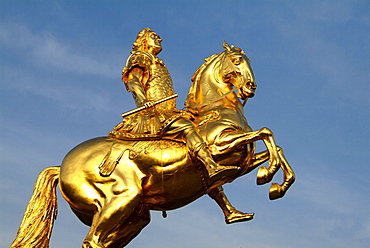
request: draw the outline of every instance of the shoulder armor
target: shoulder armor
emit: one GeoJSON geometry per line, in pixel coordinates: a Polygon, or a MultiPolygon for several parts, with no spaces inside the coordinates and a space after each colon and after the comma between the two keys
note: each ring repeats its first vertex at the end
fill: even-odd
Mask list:
{"type": "Polygon", "coordinates": [[[148,69],[153,63],[153,62],[155,59],[153,55],[149,53],[142,51],[134,51],[129,57],[126,63],[126,66],[124,67],[131,68],[137,66],[143,67],[143,69],[148,69]]]}
{"type": "Polygon", "coordinates": [[[146,78],[149,78],[151,73],[151,65],[153,64],[155,60],[154,56],[149,53],[142,51],[134,51],[129,57],[127,60],[125,67],[123,68],[122,75],[122,81],[125,83],[127,91],[129,89],[128,88],[126,84],[128,83],[128,77],[130,70],[134,67],[139,67],[143,69],[146,75],[146,78]]]}

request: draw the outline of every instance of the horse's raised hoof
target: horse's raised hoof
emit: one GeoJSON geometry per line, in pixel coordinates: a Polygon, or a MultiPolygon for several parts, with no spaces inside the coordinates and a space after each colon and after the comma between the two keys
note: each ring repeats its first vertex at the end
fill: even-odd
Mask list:
{"type": "Polygon", "coordinates": [[[243,222],[248,221],[253,219],[254,215],[254,213],[244,213],[237,210],[235,210],[235,211],[225,218],[225,220],[226,224],[230,224],[239,222],[243,222]]]}
{"type": "Polygon", "coordinates": [[[278,199],[283,197],[285,195],[285,191],[282,188],[282,186],[276,183],[272,183],[272,184],[269,191],[269,199],[272,200],[278,199]]]}
{"type": "Polygon", "coordinates": [[[268,169],[265,167],[263,166],[258,169],[257,178],[257,185],[262,185],[270,182],[273,179],[270,176],[268,169]]]}

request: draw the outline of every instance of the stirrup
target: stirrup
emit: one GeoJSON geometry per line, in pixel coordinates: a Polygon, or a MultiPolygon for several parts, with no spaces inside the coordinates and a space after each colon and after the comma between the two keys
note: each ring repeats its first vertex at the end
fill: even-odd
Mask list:
{"type": "Polygon", "coordinates": [[[239,169],[237,166],[226,166],[218,165],[214,170],[210,171],[208,171],[210,182],[211,180],[211,185],[223,178],[226,177],[235,175],[238,173],[239,169]]]}
{"type": "Polygon", "coordinates": [[[217,165],[217,166],[214,171],[210,172],[209,173],[209,177],[212,178],[215,176],[216,176],[221,173],[232,171],[232,173],[233,173],[238,170],[240,169],[236,166],[227,166],[217,165]]]}

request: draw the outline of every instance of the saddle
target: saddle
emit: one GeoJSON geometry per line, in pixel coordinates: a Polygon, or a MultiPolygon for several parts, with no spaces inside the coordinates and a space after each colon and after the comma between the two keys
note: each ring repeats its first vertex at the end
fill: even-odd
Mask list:
{"type": "Polygon", "coordinates": [[[193,121],[197,127],[199,127],[207,123],[207,122],[220,119],[221,115],[219,110],[212,110],[201,116],[194,115],[186,111],[182,110],[178,110],[174,115],[164,121],[156,121],[156,118],[149,118],[148,112],[144,111],[127,117],[120,123],[115,126],[112,131],[108,132],[108,137],[120,140],[137,141],[143,141],[158,140],[162,139],[162,135],[165,131],[168,126],[175,121],[180,118],[185,118],[189,119],[193,121]]]}
{"type": "Polygon", "coordinates": [[[145,140],[138,140],[134,141],[130,147],[122,150],[122,146],[115,142],[113,143],[99,166],[99,171],[101,176],[106,177],[110,176],[122,158],[125,151],[129,151],[129,159],[133,160],[141,154],[147,154],[152,152],[156,149],[165,149],[169,147],[176,148],[180,148],[186,145],[185,143],[178,141],[163,139],[159,139],[155,140],[151,139],[145,140]]]}
{"type": "MultiPolygon", "coordinates": [[[[165,128],[161,128],[157,133],[134,133],[132,128],[127,129],[128,122],[131,127],[136,119],[137,120],[138,116],[132,115],[131,118],[118,124],[114,129],[108,133],[108,137],[118,140],[130,141],[134,141],[130,147],[124,150],[114,142],[99,166],[99,171],[101,176],[106,177],[110,176],[120,161],[125,151],[129,150],[129,159],[134,159],[142,153],[147,154],[158,148],[165,149],[169,147],[176,148],[184,147],[185,143],[177,140],[165,139],[162,138],[162,134],[165,130],[165,128]]],[[[197,127],[204,125],[210,121],[212,121],[220,119],[221,115],[219,110],[212,110],[201,116],[195,116],[186,111],[182,110],[181,112],[176,114],[171,118],[166,121],[164,127],[168,126],[174,121],[180,118],[188,118],[192,120],[197,127]]],[[[209,182],[207,182],[208,178],[205,173],[202,165],[197,166],[197,167],[206,192],[209,182]]]]}

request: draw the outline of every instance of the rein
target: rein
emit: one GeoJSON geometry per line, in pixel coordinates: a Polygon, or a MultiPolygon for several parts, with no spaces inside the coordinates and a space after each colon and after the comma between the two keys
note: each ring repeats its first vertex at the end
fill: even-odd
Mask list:
{"type": "MultiPolygon", "coordinates": [[[[242,87],[236,87],[235,89],[231,90],[226,93],[222,95],[218,98],[215,100],[211,102],[202,104],[186,106],[186,108],[195,108],[207,106],[216,102],[224,98],[231,93],[235,91],[240,89],[242,87]]],[[[242,105],[244,107],[248,99],[247,97],[243,102],[242,105]]]]}
{"type": "MultiPolygon", "coordinates": [[[[198,108],[207,106],[216,102],[224,98],[236,90],[240,90],[245,84],[241,85],[243,86],[235,86],[235,88],[231,90],[220,96],[220,97],[213,101],[208,103],[199,104],[195,105],[186,106],[186,108],[198,108]]],[[[205,69],[206,66],[203,64],[198,70],[196,73],[198,74],[202,73],[205,69]],[[202,67],[202,70],[199,69],[202,67]]],[[[244,107],[248,99],[247,97],[243,102],[242,105],[244,107]]],[[[219,79],[217,78],[214,79],[218,82],[219,82],[219,79]]],[[[217,58],[219,58],[219,56],[213,55],[214,56],[217,58]]],[[[212,57],[212,60],[214,60],[214,57],[211,56],[209,59],[212,57]]],[[[222,54],[224,52],[217,54],[218,55],[222,54]]],[[[205,60],[208,62],[211,60],[205,60]]],[[[220,63],[218,60],[216,63],[220,63]]],[[[215,70],[215,68],[212,69],[215,70]]]]}
{"type": "Polygon", "coordinates": [[[195,105],[186,106],[186,108],[202,107],[212,104],[222,99],[228,95],[236,90],[240,89],[238,88],[236,88],[232,90],[220,96],[220,97],[213,101],[209,103],[207,103],[195,105]]]}

